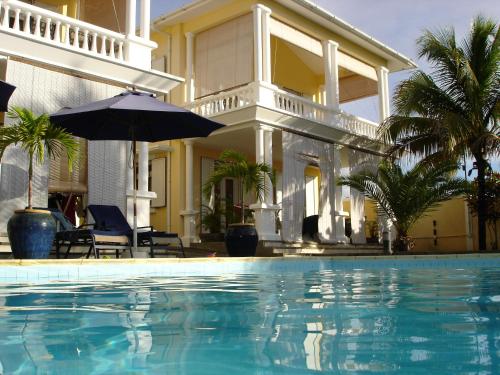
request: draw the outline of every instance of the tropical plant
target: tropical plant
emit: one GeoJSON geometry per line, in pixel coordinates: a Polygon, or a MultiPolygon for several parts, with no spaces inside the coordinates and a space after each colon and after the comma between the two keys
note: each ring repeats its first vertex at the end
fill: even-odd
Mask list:
{"type": "Polygon", "coordinates": [[[45,114],[37,116],[29,109],[18,107],[14,107],[8,112],[7,116],[16,122],[11,126],[4,126],[0,128],[0,161],[8,145],[19,145],[24,151],[28,153],[29,160],[28,175],[28,208],[32,209],[32,192],[33,166],[34,162],[41,164],[44,162],[46,154],[50,157],[54,158],[66,154],[68,161],[70,170],[78,152],[78,142],[73,136],[62,129],[50,123],[49,116],[45,114]]]}
{"type": "Polygon", "coordinates": [[[430,75],[418,70],[397,86],[394,97],[395,114],[387,119],[381,128],[381,135],[385,140],[394,144],[391,152],[402,154],[409,150],[413,155],[424,156],[429,163],[438,160],[458,160],[464,156],[473,158],[477,166],[478,226],[480,251],[486,249],[486,227],[485,174],[488,167],[488,158],[498,156],[500,152],[500,129],[498,121],[500,112],[500,36],[498,24],[492,20],[478,16],[473,21],[471,30],[461,44],[457,44],[453,27],[434,32],[427,31],[417,40],[419,56],[427,58],[433,70],[430,75]]]}
{"type": "Polygon", "coordinates": [[[467,188],[467,184],[464,180],[450,177],[452,172],[456,170],[456,164],[448,162],[433,165],[426,163],[419,162],[410,169],[406,171],[398,164],[388,160],[384,160],[379,164],[377,172],[365,171],[354,175],[342,177],[338,180],[338,184],[348,186],[359,191],[376,203],[380,214],[386,216],[393,224],[397,232],[396,245],[402,250],[407,242],[409,230],[415,222],[425,214],[438,207],[440,203],[465,192],[467,188]]]}
{"type": "Polygon", "coordinates": [[[209,198],[212,192],[212,188],[220,184],[224,178],[236,178],[240,187],[239,191],[241,206],[241,222],[245,224],[245,204],[244,200],[245,194],[252,192],[255,194],[255,198],[262,202],[265,193],[270,187],[264,182],[268,176],[273,183],[274,175],[272,168],[268,165],[264,163],[252,163],[248,162],[245,156],[238,152],[231,150],[227,150],[222,152],[217,163],[215,165],[214,172],[204,186],[203,191],[206,197],[209,198]]]}

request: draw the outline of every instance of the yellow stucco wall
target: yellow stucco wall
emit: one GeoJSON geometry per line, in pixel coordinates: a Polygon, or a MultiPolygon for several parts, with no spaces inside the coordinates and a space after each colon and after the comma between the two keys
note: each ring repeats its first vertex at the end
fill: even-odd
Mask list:
{"type": "Polygon", "coordinates": [[[414,251],[466,251],[466,213],[463,199],[459,198],[442,203],[438,209],[429,212],[423,217],[415,223],[409,234],[415,240],[415,246],[414,251]],[[434,240],[434,229],[436,232],[436,243],[434,240]]]}

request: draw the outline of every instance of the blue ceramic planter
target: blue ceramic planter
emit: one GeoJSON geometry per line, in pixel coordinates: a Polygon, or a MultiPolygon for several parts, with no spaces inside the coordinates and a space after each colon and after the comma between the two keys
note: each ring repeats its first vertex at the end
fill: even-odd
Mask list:
{"type": "Polygon", "coordinates": [[[226,250],[231,257],[251,257],[255,256],[258,243],[258,235],[255,226],[250,224],[231,224],[228,228],[225,237],[226,250]]]}
{"type": "Polygon", "coordinates": [[[49,211],[39,210],[18,210],[9,220],[7,227],[10,244],[15,259],[44,259],[48,258],[53,242],[56,231],[56,224],[49,211]]]}

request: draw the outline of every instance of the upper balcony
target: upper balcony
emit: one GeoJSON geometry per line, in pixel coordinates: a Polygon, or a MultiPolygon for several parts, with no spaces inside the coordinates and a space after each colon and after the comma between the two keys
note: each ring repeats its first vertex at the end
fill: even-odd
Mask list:
{"type": "Polygon", "coordinates": [[[281,125],[292,127],[294,118],[301,122],[300,127],[304,128],[306,123],[326,125],[325,129],[318,128],[314,129],[321,135],[322,131],[335,130],[338,140],[350,135],[354,135],[372,139],[377,137],[378,124],[348,113],[339,109],[335,109],[283,90],[275,85],[263,83],[252,82],[245,85],[197,99],[186,107],[194,112],[205,117],[214,117],[257,106],[270,111],[261,114],[270,120],[281,125]]]}
{"type": "Polygon", "coordinates": [[[215,26],[186,34],[186,106],[201,115],[210,117],[220,116],[217,120],[231,124],[262,122],[339,143],[375,145],[377,136],[378,123],[354,115],[342,110],[343,104],[378,96],[379,110],[379,121],[383,121],[389,114],[388,70],[383,59],[377,59],[367,53],[364,57],[356,50],[351,54],[352,46],[340,44],[330,39],[321,40],[287,24],[281,20],[271,17],[271,9],[257,4],[251,12],[231,19],[215,26]]]}
{"type": "MultiPolygon", "coordinates": [[[[108,81],[165,94],[182,80],[164,73],[151,70],[151,51],[158,46],[149,39],[149,0],[142,0],[141,14],[140,35],[136,36],[136,0],[127,0],[126,7],[117,9],[114,28],[120,31],[120,23],[125,27],[125,34],[68,16],[78,14],[78,8],[69,13],[66,6],[60,8],[64,8],[66,12],[57,12],[58,6],[43,7],[16,0],[0,0],[0,33],[2,40],[0,47],[0,54],[65,70],[85,76],[97,77],[108,81]]],[[[87,19],[109,26],[110,22],[96,16],[97,9],[87,9],[87,19]]],[[[100,2],[88,1],[98,7],[100,2]]]]}

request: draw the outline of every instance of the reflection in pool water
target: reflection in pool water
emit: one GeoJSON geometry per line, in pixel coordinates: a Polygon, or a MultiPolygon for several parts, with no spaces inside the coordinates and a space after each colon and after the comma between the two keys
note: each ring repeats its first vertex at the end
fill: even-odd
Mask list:
{"type": "Polygon", "coordinates": [[[353,373],[450,374],[467,373],[500,374],[500,270],[496,268],[444,269],[328,270],[302,273],[235,275],[215,277],[136,278],[103,282],[53,282],[49,284],[5,284],[0,286],[0,373],[33,374],[141,373],[184,374],[280,374],[353,373]]]}

